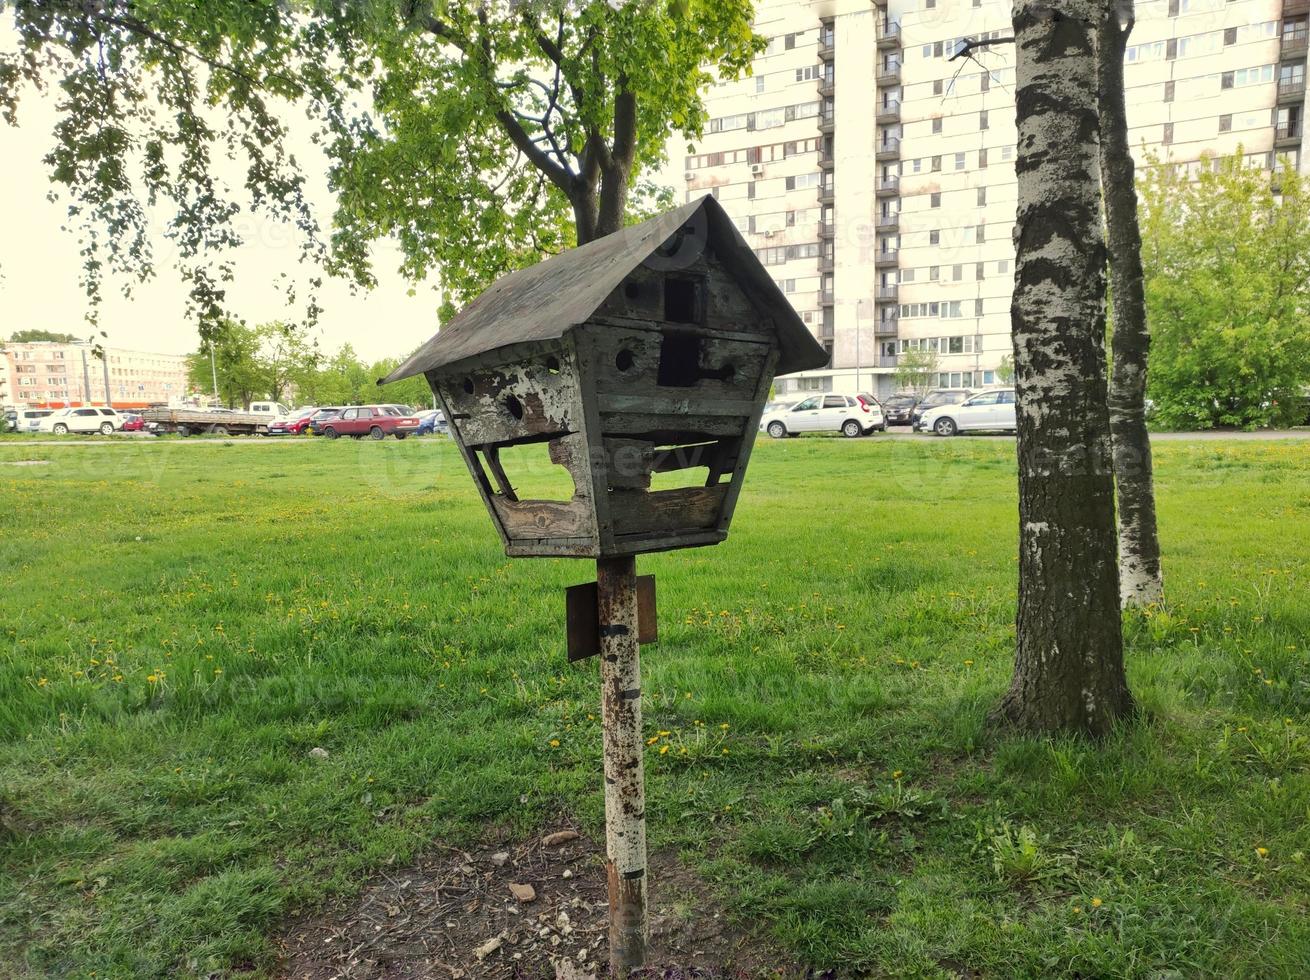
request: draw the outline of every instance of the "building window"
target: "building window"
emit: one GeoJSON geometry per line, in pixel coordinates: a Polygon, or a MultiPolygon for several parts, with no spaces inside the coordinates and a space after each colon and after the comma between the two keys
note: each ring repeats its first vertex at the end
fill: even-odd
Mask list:
{"type": "Polygon", "coordinates": [[[975,239],[977,243],[983,243],[985,240],[985,224],[980,224],[976,226],[975,235],[975,239]]]}
{"type": "Polygon", "coordinates": [[[1227,28],[1224,32],[1224,46],[1234,45],[1237,41],[1237,28],[1227,28]]]}
{"type": "Polygon", "coordinates": [[[1171,122],[1163,125],[1162,144],[1167,145],[1172,144],[1173,138],[1174,124],[1171,122]]]}
{"type": "Polygon", "coordinates": [[[986,186],[981,186],[977,188],[977,206],[983,206],[987,204],[987,190],[986,186]]]}
{"type": "Polygon", "coordinates": [[[934,172],[939,172],[942,168],[942,159],[940,155],[936,155],[931,158],[931,170],[934,172]]]}
{"type": "Polygon", "coordinates": [[[940,241],[940,231],[935,229],[929,232],[929,245],[938,245],[940,241]]]}
{"type": "Polygon", "coordinates": [[[979,130],[987,130],[989,127],[989,120],[988,111],[985,109],[980,111],[979,116],[979,130]]]}
{"type": "Polygon", "coordinates": [[[939,208],[941,204],[941,192],[932,192],[930,195],[930,208],[939,208]]]}
{"type": "Polygon", "coordinates": [[[976,263],[975,275],[976,281],[982,281],[985,277],[985,264],[981,262],[976,263]]]}
{"type": "Polygon", "coordinates": [[[908,268],[900,271],[900,282],[905,283],[913,283],[915,280],[915,270],[912,268],[908,268]]]}
{"type": "Polygon", "coordinates": [[[964,169],[966,164],[966,154],[963,152],[959,152],[955,154],[955,169],[958,171],[964,169]]]}
{"type": "Polygon", "coordinates": [[[1166,60],[1173,60],[1177,58],[1178,54],[1178,40],[1175,38],[1170,38],[1166,44],[1166,60]]]}
{"type": "Polygon", "coordinates": [[[757,94],[765,92],[765,78],[762,74],[755,77],[755,90],[757,94]]]}
{"type": "Polygon", "coordinates": [[[1009,271],[1010,260],[1006,259],[997,260],[997,270],[999,274],[1007,274],[1009,271]]]}
{"type": "Polygon", "coordinates": [[[1221,78],[1221,89],[1230,89],[1234,87],[1234,72],[1231,71],[1222,73],[1221,78]]]}
{"type": "Polygon", "coordinates": [[[940,271],[939,266],[929,266],[929,281],[938,281],[940,277],[940,271]]]}
{"type": "Polygon", "coordinates": [[[1003,161],[1010,161],[1013,157],[1014,147],[1009,145],[1001,147],[1001,156],[1003,161]]]}
{"type": "Polygon", "coordinates": [[[784,48],[787,50],[791,50],[795,48],[798,35],[795,33],[790,33],[785,36],[784,41],[784,48]]]}
{"type": "Polygon", "coordinates": [[[936,5],[936,0],[925,0],[925,9],[935,9],[936,5]]]}
{"type": "Polygon", "coordinates": [[[1173,102],[1175,97],[1175,83],[1172,79],[1165,83],[1164,90],[1164,103],[1173,102]]]}
{"type": "Polygon", "coordinates": [[[932,120],[932,134],[941,134],[943,127],[943,121],[941,117],[937,117],[932,120]]]}
{"type": "Polygon", "coordinates": [[[989,70],[982,73],[980,80],[980,91],[985,92],[990,91],[991,74],[989,70]]]}
{"type": "Polygon", "coordinates": [[[1178,16],[1179,12],[1179,4],[1180,0],[1169,0],[1168,5],[1168,12],[1167,16],[1172,17],[1178,16]]]}
{"type": "Polygon", "coordinates": [[[1218,129],[1220,133],[1229,132],[1232,128],[1232,114],[1224,114],[1219,117],[1219,125],[1218,129]]]}
{"type": "Polygon", "coordinates": [[[957,264],[952,267],[952,281],[958,282],[962,281],[963,271],[963,265],[957,264]]]}
{"type": "Polygon", "coordinates": [[[984,300],[978,297],[975,301],[975,308],[974,313],[975,317],[982,317],[984,314],[984,300]]]}
{"type": "Polygon", "coordinates": [[[978,159],[978,165],[980,169],[988,166],[988,148],[983,148],[979,150],[978,159]]]}

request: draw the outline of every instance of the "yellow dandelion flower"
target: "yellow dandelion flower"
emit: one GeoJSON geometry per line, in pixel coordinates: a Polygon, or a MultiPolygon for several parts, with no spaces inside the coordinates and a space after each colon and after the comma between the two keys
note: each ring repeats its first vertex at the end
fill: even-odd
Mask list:
{"type": "Polygon", "coordinates": [[[893,772],[893,779],[899,780],[902,777],[903,773],[900,769],[893,772]]]}
{"type": "Polygon", "coordinates": [[[550,739],[549,743],[551,747],[560,747],[560,739],[550,739]]]}
{"type": "Polygon", "coordinates": [[[728,730],[730,726],[728,723],[721,723],[719,726],[721,730],[728,730]]]}
{"type": "Polygon", "coordinates": [[[1268,853],[1268,849],[1262,846],[1254,848],[1256,852],[1259,857],[1263,858],[1267,857],[1268,853]]]}
{"type": "Polygon", "coordinates": [[[48,681],[46,677],[40,677],[37,683],[39,685],[37,686],[42,688],[48,685],[48,681]]]}
{"type": "Polygon", "coordinates": [[[1101,907],[1103,903],[1101,898],[1097,897],[1093,897],[1091,901],[1092,907],[1097,908],[1101,907]]]}
{"type": "Polygon", "coordinates": [[[146,679],[148,683],[156,683],[158,678],[154,673],[147,675],[146,679]]]}
{"type": "Polygon", "coordinates": [[[655,744],[658,740],[658,736],[653,736],[645,741],[648,746],[655,744]]]}
{"type": "Polygon", "coordinates": [[[670,747],[667,745],[665,745],[660,748],[660,754],[663,755],[668,753],[670,747]]]}

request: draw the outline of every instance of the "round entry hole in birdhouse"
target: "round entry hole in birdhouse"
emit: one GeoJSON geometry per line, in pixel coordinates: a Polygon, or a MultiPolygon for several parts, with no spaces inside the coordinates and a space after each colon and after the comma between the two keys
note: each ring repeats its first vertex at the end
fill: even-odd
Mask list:
{"type": "Polygon", "coordinates": [[[519,399],[513,395],[508,395],[505,400],[505,407],[511,416],[517,420],[522,420],[524,413],[523,406],[519,399]]]}
{"type": "Polygon", "coordinates": [[[553,356],[546,357],[545,365],[549,374],[556,375],[560,373],[560,363],[558,359],[553,356]]]}
{"type": "Polygon", "coordinates": [[[615,363],[618,370],[623,371],[628,371],[633,365],[634,360],[632,352],[625,348],[616,353],[615,363]]]}
{"type": "Polygon", "coordinates": [[[474,393],[475,387],[471,378],[466,377],[463,381],[462,385],[465,393],[470,394],[474,393]]]}

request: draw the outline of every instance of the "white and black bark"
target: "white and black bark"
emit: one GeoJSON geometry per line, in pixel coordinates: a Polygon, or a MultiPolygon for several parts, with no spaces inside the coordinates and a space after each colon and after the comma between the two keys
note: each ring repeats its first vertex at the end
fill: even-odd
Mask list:
{"type": "Polygon", "coordinates": [[[1118,508],[1120,587],[1123,606],[1144,606],[1161,601],[1163,590],[1153,482],[1153,468],[1145,406],[1150,338],[1146,310],[1134,166],[1130,150],[1125,104],[1123,61],[1127,42],[1134,25],[1133,0],[1111,0],[1099,26],[1098,59],[1102,185],[1109,247],[1109,264],[1113,310],[1112,370],[1108,396],[1118,508]]]}
{"type": "Polygon", "coordinates": [[[1012,11],[1017,51],[1017,183],[1016,265],[1012,315],[1018,434],[1020,549],[1016,661],[1011,685],[995,716],[1028,732],[1079,732],[1101,736],[1133,709],[1123,664],[1105,349],[1105,251],[1100,213],[1096,33],[1103,0],[1017,0],[1012,11]]]}

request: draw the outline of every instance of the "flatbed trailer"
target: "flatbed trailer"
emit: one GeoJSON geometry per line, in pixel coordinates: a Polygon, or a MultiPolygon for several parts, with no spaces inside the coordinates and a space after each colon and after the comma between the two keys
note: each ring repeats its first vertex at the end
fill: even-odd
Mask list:
{"type": "Polygon", "coordinates": [[[184,437],[203,434],[226,436],[231,435],[267,435],[269,424],[278,418],[262,413],[216,412],[192,409],[148,409],[140,413],[146,423],[154,423],[158,432],[176,433],[184,437]]]}

